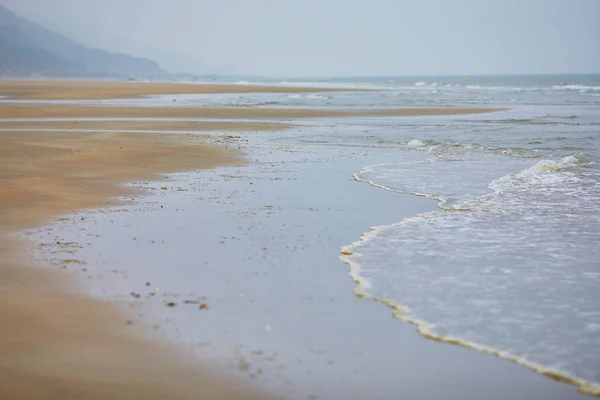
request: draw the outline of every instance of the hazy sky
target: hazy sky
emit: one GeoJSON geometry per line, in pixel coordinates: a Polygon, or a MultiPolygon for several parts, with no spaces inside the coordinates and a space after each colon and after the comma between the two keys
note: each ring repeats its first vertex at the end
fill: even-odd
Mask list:
{"type": "Polygon", "coordinates": [[[21,15],[88,45],[152,58],[171,71],[255,74],[271,76],[396,75],[417,75],[600,72],[600,0],[258,0],[0,0],[5,5],[21,15]]]}

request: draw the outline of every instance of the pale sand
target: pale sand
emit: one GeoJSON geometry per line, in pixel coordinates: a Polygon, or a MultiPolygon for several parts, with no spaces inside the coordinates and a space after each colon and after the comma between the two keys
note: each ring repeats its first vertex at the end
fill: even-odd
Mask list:
{"type": "Polygon", "coordinates": [[[344,89],[326,88],[311,88],[251,85],[206,84],[155,83],[129,82],[58,80],[0,80],[0,95],[15,99],[57,100],[72,99],[101,99],[138,98],[151,95],[172,94],[204,94],[227,93],[287,93],[310,92],[330,92],[349,91],[344,89]]]}
{"type": "Polygon", "coordinates": [[[139,131],[215,131],[231,131],[235,132],[244,131],[281,131],[289,128],[293,125],[273,122],[246,122],[224,121],[165,121],[157,120],[151,121],[111,120],[89,121],[91,120],[68,121],[4,121],[0,120],[0,129],[33,129],[60,130],[64,131],[77,130],[139,131]]]}
{"type": "Polygon", "coordinates": [[[203,145],[201,135],[180,135],[106,132],[98,133],[64,132],[50,133],[46,132],[2,131],[0,135],[0,153],[4,167],[0,175],[0,228],[18,229],[43,222],[46,217],[66,212],[74,208],[91,207],[106,204],[106,199],[125,194],[125,189],[118,184],[138,179],[146,179],[158,172],[164,173],[206,168],[241,161],[237,154],[220,147],[203,145]]]}
{"type": "Polygon", "coordinates": [[[0,322],[0,400],[29,399],[237,399],[264,398],[239,385],[226,382],[198,366],[178,349],[146,339],[140,329],[127,323],[128,318],[122,311],[109,304],[93,301],[73,292],[68,275],[33,266],[24,254],[25,244],[9,234],[14,231],[42,224],[50,217],[82,207],[106,206],[112,197],[124,194],[129,191],[118,184],[139,179],[152,179],[157,172],[175,172],[243,162],[237,153],[223,148],[202,144],[199,136],[132,133],[53,133],[0,131],[0,155],[3,165],[0,175],[0,322]]]}
{"type": "Polygon", "coordinates": [[[98,106],[50,105],[11,104],[5,103],[0,108],[0,118],[28,119],[33,118],[204,118],[227,119],[264,119],[323,118],[402,116],[420,116],[451,115],[485,113],[505,110],[493,108],[399,108],[395,109],[347,110],[328,110],[277,108],[179,108],[98,106]]]}

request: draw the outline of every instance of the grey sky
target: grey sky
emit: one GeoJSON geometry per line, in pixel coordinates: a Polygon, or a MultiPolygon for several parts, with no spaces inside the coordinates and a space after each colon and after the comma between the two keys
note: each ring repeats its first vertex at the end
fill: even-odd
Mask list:
{"type": "Polygon", "coordinates": [[[600,72],[600,0],[322,0],[0,0],[5,5],[21,15],[88,45],[152,58],[171,71],[230,73],[277,76],[504,74],[527,73],[569,73],[600,72]]]}

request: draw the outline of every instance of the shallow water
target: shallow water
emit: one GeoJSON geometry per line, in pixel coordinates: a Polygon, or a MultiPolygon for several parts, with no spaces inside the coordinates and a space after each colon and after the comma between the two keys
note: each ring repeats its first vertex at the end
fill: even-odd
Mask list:
{"type": "MultiPolygon", "coordinates": [[[[600,98],[600,79],[591,84],[566,83],[558,77],[549,88],[512,87],[509,79],[498,87],[466,88],[460,92],[467,103],[480,104],[492,99],[495,105],[511,105],[513,111],[485,116],[422,119],[414,125],[403,124],[369,129],[365,139],[399,147],[398,162],[366,166],[355,175],[356,179],[387,190],[430,197],[439,201],[440,210],[379,227],[343,250],[354,254],[342,258],[358,268],[363,288],[368,294],[401,305],[407,312],[405,319],[416,321],[433,334],[503,354],[534,367],[561,373],[588,382],[600,383],[600,208],[600,98]],[[524,93],[515,106],[516,93],[524,93]]],[[[427,84],[415,83],[420,89],[427,84]]]]}
{"type": "Polygon", "coordinates": [[[402,306],[407,313],[403,318],[420,324],[422,329],[446,340],[455,339],[467,345],[498,353],[541,371],[555,372],[587,383],[600,383],[600,76],[585,76],[452,78],[323,80],[315,82],[287,81],[280,84],[322,84],[360,88],[375,87],[390,89],[383,93],[340,93],[290,97],[289,104],[351,107],[425,105],[488,105],[510,107],[510,111],[485,115],[361,120],[362,128],[341,126],[313,137],[303,137],[303,142],[397,148],[397,161],[366,166],[355,174],[355,179],[386,190],[429,197],[439,202],[440,210],[378,227],[356,242],[344,248],[342,259],[356,267],[365,293],[402,306]]]}
{"type": "Polygon", "coordinates": [[[265,84],[289,86],[341,88],[370,89],[381,89],[385,92],[362,92],[271,94],[230,94],[209,98],[209,96],[192,96],[185,100],[203,102],[207,104],[226,104],[229,100],[230,104],[253,106],[267,106],[281,104],[293,106],[321,107],[328,106],[362,107],[367,106],[387,107],[392,106],[444,106],[467,105],[487,105],[502,104],[516,106],[522,105],[587,104],[598,104],[600,96],[600,77],[596,75],[564,75],[562,76],[508,76],[424,77],[388,77],[324,78],[318,79],[310,78],[282,79],[254,78],[245,78],[239,79],[223,78],[221,82],[248,84],[265,84]]]}
{"type": "MultiPolygon", "coordinates": [[[[40,242],[39,256],[82,277],[92,295],[122,303],[131,313],[134,324],[144,323],[154,327],[159,336],[181,344],[211,366],[222,367],[236,377],[286,399],[322,398],[327,399],[464,399],[470,396],[489,399],[579,399],[575,389],[525,371],[515,365],[474,351],[424,340],[409,325],[396,322],[384,306],[354,297],[346,266],[337,259],[341,246],[352,241],[371,224],[380,224],[436,209],[435,202],[357,184],[351,176],[361,165],[397,161],[398,150],[363,145],[297,142],[331,130],[321,127],[276,133],[262,132],[228,140],[231,144],[241,145],[253,162],[247,165],[171,175],[169,182],[139,182],[135,185],[149,191],[116,212],[90,211],[70,216],[35,234],[40,242]],[[209,305],[207,310],[198,310],[200,301],[209,305]],[[178,303],[168,308],[163,301],[178,303]]],[[[218,142],[226,135],[219,134],[213,139],[218,142]]],[[[339,132],[354,131],[348,126],[339,132]]]]}

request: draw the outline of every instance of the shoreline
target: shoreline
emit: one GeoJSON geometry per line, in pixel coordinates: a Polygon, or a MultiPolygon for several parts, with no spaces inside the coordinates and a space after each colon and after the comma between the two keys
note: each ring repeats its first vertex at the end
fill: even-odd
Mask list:
{"type": "MultiPolygon", "coordinates": [[[[24,248],[22,244],[9,239],[6,233],[35,226],[46,220],[42,215],[62,215],[69,210],[87,210],[120,204],[116,197],[132,194],[142,194],[142,200],[150,192],[123,186],[124,183],[141,180],[153,182],[161,181],[165,173],[196,171],[201,175],[216,166],[220,170],[228,165],[240,165],[245,163],[239,151],[225,148],[197,133],[202,130],[239,132],[246,136],[248,131],[281,131],[294,125],[271,122],[264,122],[152,121],[78,121],[74,130],[67,129],[71,122],[56,122],[0,121],[0,128],[15,129],[19,126],[32,131],[0,131],[0,153],[8,154],[6,162],[15,163],[0,179],[9,183],[0,190],[0,220],[3,224],[0,228],[4,240],[0,253],[10,256],[0,270],[3,275],[0,286],[0,296],[6,296],[6,304],[18,303],[18,307],[29,316],[41,317],[40,324],[29,327],[26,331],[35,331],[47,326],[50,333],[55,332],[52,327],[57,321],[49,318],[49,314],[59,319],[66,318],[64,324],[67,329],[51,339],[58,341],[52,351],[42,356],[49,358],[41,364],[42,370],[30,371],[31,365],[21,364],[29,357],[38,358],[27,354],[35,338],[13,330],[0,337],[0,351],[6,345],[6,352],[16,350],[15,355],[0,362],[0,371],[10,371],[11,366],[16,366],[19,373],[6,375],[5,382],[0,381],[0,387],[7,388],[12,397],[18,397],[9,385],[33,386],[23,384],[22,376],[39,378],[38,383],[47,390],[60,390],[73,375],[81,379],[80,385],[74,384],[79,393],[85,393],[90,398],[106,398],[106,392],[96,384],[98,379],[112,379],[121,386],[123,379],[133,378],[132,391],[112,392],[110,398],[127,398],[128,394],[148,393],[147,398],[197,398],[198,385],[212,385],[206,382],[196,382],[197,376],[181,370],[179,361],[172,358],[180,351],[167,345],[166,355],[158,350],[155,361],[153,350],[156,343],[148,344],[139,332],[131,336],[123,327],[129,329],[129,320],[124,320],[119,307],[103,301],[99,303],[69,292],[69,284],[77,280],[70,275],[49,271],[43,272],[47,267],[23,270],[24,258],[16,259],[15,250],[24,248]],[[103,338],[87,331],[88,327],[70,324],[69,319],[74,317],[68,313],[60,313],[63,306],[66,310],[72,305],[82,308],[70,309],[89,324],[89,329],[96,329],[103,335],[117,335],[115,344],[128,344],[120,349],[124,354],[113,354],[108,347],[106,352],[122,359],[127,351],[149,353],[140,359],[134,357],[143,376],[116,376],[114,371],[108,371],[114,364],[103,356],[94,360],[105,368],[98,376],[74,369],[72,364],[65,370],[51,370],[56,360],[70,361],[66,349],[78,341],[68,343],[68,329],[75,330],[79,334],[103,342],[103,338]],[[153,127],[157,130],[195,130],[195,134],[124,133],[118,131],[133,127],[149,129],[153,127]],[[111,316],[105,326],[99,326],[84,311],[97,310],[98,315],[111,316]],[[58,133],[52,133],[51,143],[44,143],[49,134],[35,130],[51,125],[58,133]],[[181,393],[171,393],[173,386],[163,374],[172,380],[181,382],[181,393]],[[18,291],[10,284],[17,279],[26,284],[19,288],[25,297],[16,296],[18,291]],[[102,132],[86,133],[84,138],[79,131],[86,128],[96,128],[102,132]],[[40,276],[49,283],[48,288],[40,288],[40,276]],[[18,221],[13,214],[26,215],[25,220],[18,221]],[[55,377],[59,383],[47,379],[42,373],[55,377]],[[200,151],[208,159],[201,160],[197,157],[200,151]],[[69,200],[77,205],[64,209],[69,200]],[[28,161],[34,158],[39,162],[37,167],[28,161]],[[148,368],[146,363],[156,363],[156,368],[148,368]],[[45,304],[52,304],[52,312],[48,312],[45,304]],[[79,170],[80,165],[89,165],[87,170],[79,170]],[[123,171],[123,165],[127,165],[131,169],[123,171]],[[63,182],[56,178],[62,173],[63,182]],[[17,176],[24,172],[31,176],[17,176]],[[178,372],[168,371],[167,366],[178,372]],[[27,192],[32,187],[34,192],[27,192]]],[[[73,106],[49,107],[27,106],[27,115],[47,112],[52,118],[61,115],[70,118],[69,111],[80,116],[90,113],[101,118],[117,115],[133,118],[128,112],[153,118],[159,115],[206,115],[218,115],[222,118],[304,118],[325,117],[443,115],[456,114],[452,110],[462,113],[498,111],[502,109],[454,109],[450,108],[379,110],[366,113],[321,111],[317,110],[263,109],[193,109],[190,114],[172,109],[124,107],[89,107],[73,106]]],[[[217,381],[211,398],[266,398],[261,394],[254,395],[246,387],[238,390],[238,386],[217,381]]],[[[12,318],[23,319],[9,307],[0,308],[2,320],[8,321],[12,318]]],[[[485,364],[494,366],[496,361],[486,361],[478,356],[468,355],[485,364]]],[[[437,349],[443,354],[460,355],[460,351],[437,349]]],[[[234,141],[229,142],[229,148],[238,149],[245,146],[234,141]]],[[[90,349],[84,340],[80,350],[86,354],[90,349]]],[[[8,114],[17,108],[6,107],[0,116],[8,114]]],[[[195,360],[188,360],[192,363],[184,367],[199,371],[193,365],[195,360]]],[[[53,240],[57,247],[63,246],[62,239],[53,240]]],[[[525,382],[538,382],[533,378],[523,377],[525,382]]],[[[499,366],[500,371],[512,371],[507,367],[499,366]]],[[[472,382],[469,378],[461,377],[463,383],[472,382]]],[[[26,393],[35,399],[40,393],[26,393]]],[[[208,380],[213,380],[211,371],[206,374],[208,380]]],[[[415,347],[431,347],[414,342],[415,347]]],[[[245,145],[247,151],[252,151],[252,147],[245,145]]],[[[372,306],[361,305],[363,310],[372,306]]],[[[4,394],[0,392],[0,399],[4,399],[4,394]]],[[[226,143],[229,139],[221,137],[226,143]]],[[[363,333],[365,338],[372,337],[363,333]]],[[[245,385],[251,387],[251,381],[245,385]]],[[[200,371],[201,376],[207,371],[200,371]]]]}
{"type": "Polygon", "coordinates": [[[376,109],[370,110],[331,110],[284,108],[264,108],[206,107],[202,108],[152,107],[89,106],[85,105],[64,105],[14,104],[6,103],[0,110],[0,119],[56,118],[177,118],[182,119],[193,118],[236,119],[274,119],[279,120],[300,118],[338,118],[361,117],[408,117],[431,116],[460,115],[497,112],[507,110],[503,108],[452,107],[376,109]]]}
{"type": "Polygon", "coordinates": [[[57,100],[66,99],[75,100],[143,98],[152,95],[201,94],[236,93],[302,93],[364,91],[357,89],[325,88],[276,86],[231,84],[183,83],[148,82],[103,81],[85,80],[4,80],[0,79],[0,96],[6,96],[10,99],[19,100],[57,100]]]}
{"type": "MultiPolygon", "coordinates": [[[[360,258],[361,254],[355,248],[376,235],[378,230],[394,224],[374,226],[360,235],[359,239],[348,245],[341,247],[339,259],[347,265],[351,279],[356,285],[352,291],[358,298],[375,301],[391,309],[393,318],[414,326],[419,335],[428,340],[465,348],[488,354],[497,358],[510,361],[516,364],[555,381],[573,386],[582,395],[600,398],[600,386],[591,382],[578,379],[564,372],[554,370],[494,348],[465,340],[460,338],[440,335],[433,332],[429,323],[413,317],[403,304],[387,298],[378,297],[369,293],[368,286],[365,279],[360,275],[361,265],[355,259],[360,258]]],[[[408,218],[416,218],[416,215],[408,218]]]]}
{"type": "MultiPolygon", "coordinates": [[[[516,364],[555,381],[573,386],[581,395],[600,398],[600,384],[575,377],[566,372],[549,368],[523,358],[495,348],[466,340],[458,337],[446,336],[433,332],[431,324],[415,317],[411,314],[407,306],[398,301],[383,297],[379,297],[370,293],[368,280],[361,275],[361,265],[359,261],[361,254],[358,250],[362,244],[376,237],[380,231],[400,223],[404,220],[370,227],[368,231],[363,232],[357,240],[340,248],[339,259],[348,267],[349,275],[354,283],[353,294],[362,299],[375,301],[391,309],[393,317],[415,327],[417,332],[424,338],[433,341],[475,350],[479,352],[488,354],[501,359],[510,361],[516,364]]],[[[354,173],[353,180],[389,192],[428,199],[436,202],[438,209],[444,209],[444,200],[436,197],[418,193],[397,191],[377,184],[371,181],[359,178],[359,173],[354,173]]],[[[420,218],[419,213],[406,218],[420,218]]]]}
{"type": "Polygon", "coordinates": [[[86,130],[105,131],[117,131],[121,132],[132,131],[167,131],[171,132],[176,131],[180,132],[225,131],[237,132],[262,131],[281,131],[289,129],[295,125],[273,122],[204,121],[191,121],[179,120],[175,121],[147,120],[120,120],[116,121],[106,120],[100,120],[54,121],[50,120],[42,121],[12,121],[0,120],[0,129],[4,131],[7,130],[34,130],[39,129],[61,131],[82,131],[86,130]]]}
{"type": "MultiPolygon", "coordinates": [[[[353,237],[363,224],[384,223],[391,216],[423,212],[436,207],[423,199],[416,201],[381,191],[368,191],[343,177],[360,162],[338,154],[338,149],[294,145],[297,154],[284,152],[288,145],[260,147],[261,140],[248,136],[250,143],[244,146],[256,163],[239,166],[179,174],[162,183],[140,183],[141,187],[167,189],[148,192],[131,205],[120,209],[119,216],[94,211],[72,214],[52,231],[67,242],[92,241],[73,254],[68,251],[46,254],[52,258],[78,258],[89,264],[67,266],[77,275],[86,276],[93,270],[89,283],[94,295],[129,306],[141,321],[157,326],[166,341],[181,343],[203,363],[231,369],[241,381],[285,398],[304,399],[311,394],[326,398],[388,398],[419,396],[428,399],[460,399],[467,393],[485,394],[491,399],[518,398],[579,399],[573,388],[527,371],[517,365],[479,352],[422,339],[411,325],[395,321],[384,306],[355,298],[345,265],[336,260],[340,245],[353,237]],[[198,298],[208,303],[208,311],[200,311],[184,302],[198,298]],[[323,170],[322,162],[330,162],[334,156],[342,171],[323,170]],[[161,299],[149,294],[156,285],[164,301],[178,304],[172,308],[164,307],[161,299]],[[375,204],[379,211],[375,213],[360,213],[361,204],[375,204]],[[320,195],[298,198],[310,188],[320,195]],[[343,225],[327,233],[332,221],[343,225]],[[281,233],[281,222],[290,226],[281,233]],[[398,199],[403,203],[403,211],[398,210],[398,199]],[[144,281],[152,282],[151,288],[144,287],[144,281]],[[344,341],[335,333],[344,331],[344,341]],[[275,298],[285,307],[273,305],[275,298]],[[433,379],[435,389],[425,383],[433,379]],[[300,166],[293,160],[304,160],[300,166]]],[[[373,157],[392,158],[396,152],[384,150],[373,157]]],[[[52,236],[41,232],[41,245],[53,240],[52,236]]]]}
{"type": "Polygon", "coordinates": [[[31,245],[15,237],[15,233],[45,224],[48,219],[70,211],[119,204],[117,197],[137,192],[121,184],[137,179],[156,180],[164,173],[243,163],[239,153],[221,146],[203,143],[202,136],[146,134],[100,133],[81,135],[65,132],[50,135],[37,132],[20,132],[16,134],[4,131],[0,135],[0,152],[9,167],[0,176],[2,187],[0,191],[0,255],[0,318],[6,327],[0,333],[0,399],[30,398],[35,399],[78,397],[89,399],[171,398],[196,400],[200,389],[202,398],[235,399],[264,399],[269,397],[243,385],[230,382],[215,372],[204,368],[174,345],[159,342],[149,338],[143,330],[129,324],[126,312],[116,305],[92,299],[78,291],[77,279],[70,274],[31,262],[26,255],[31,245]]]}

